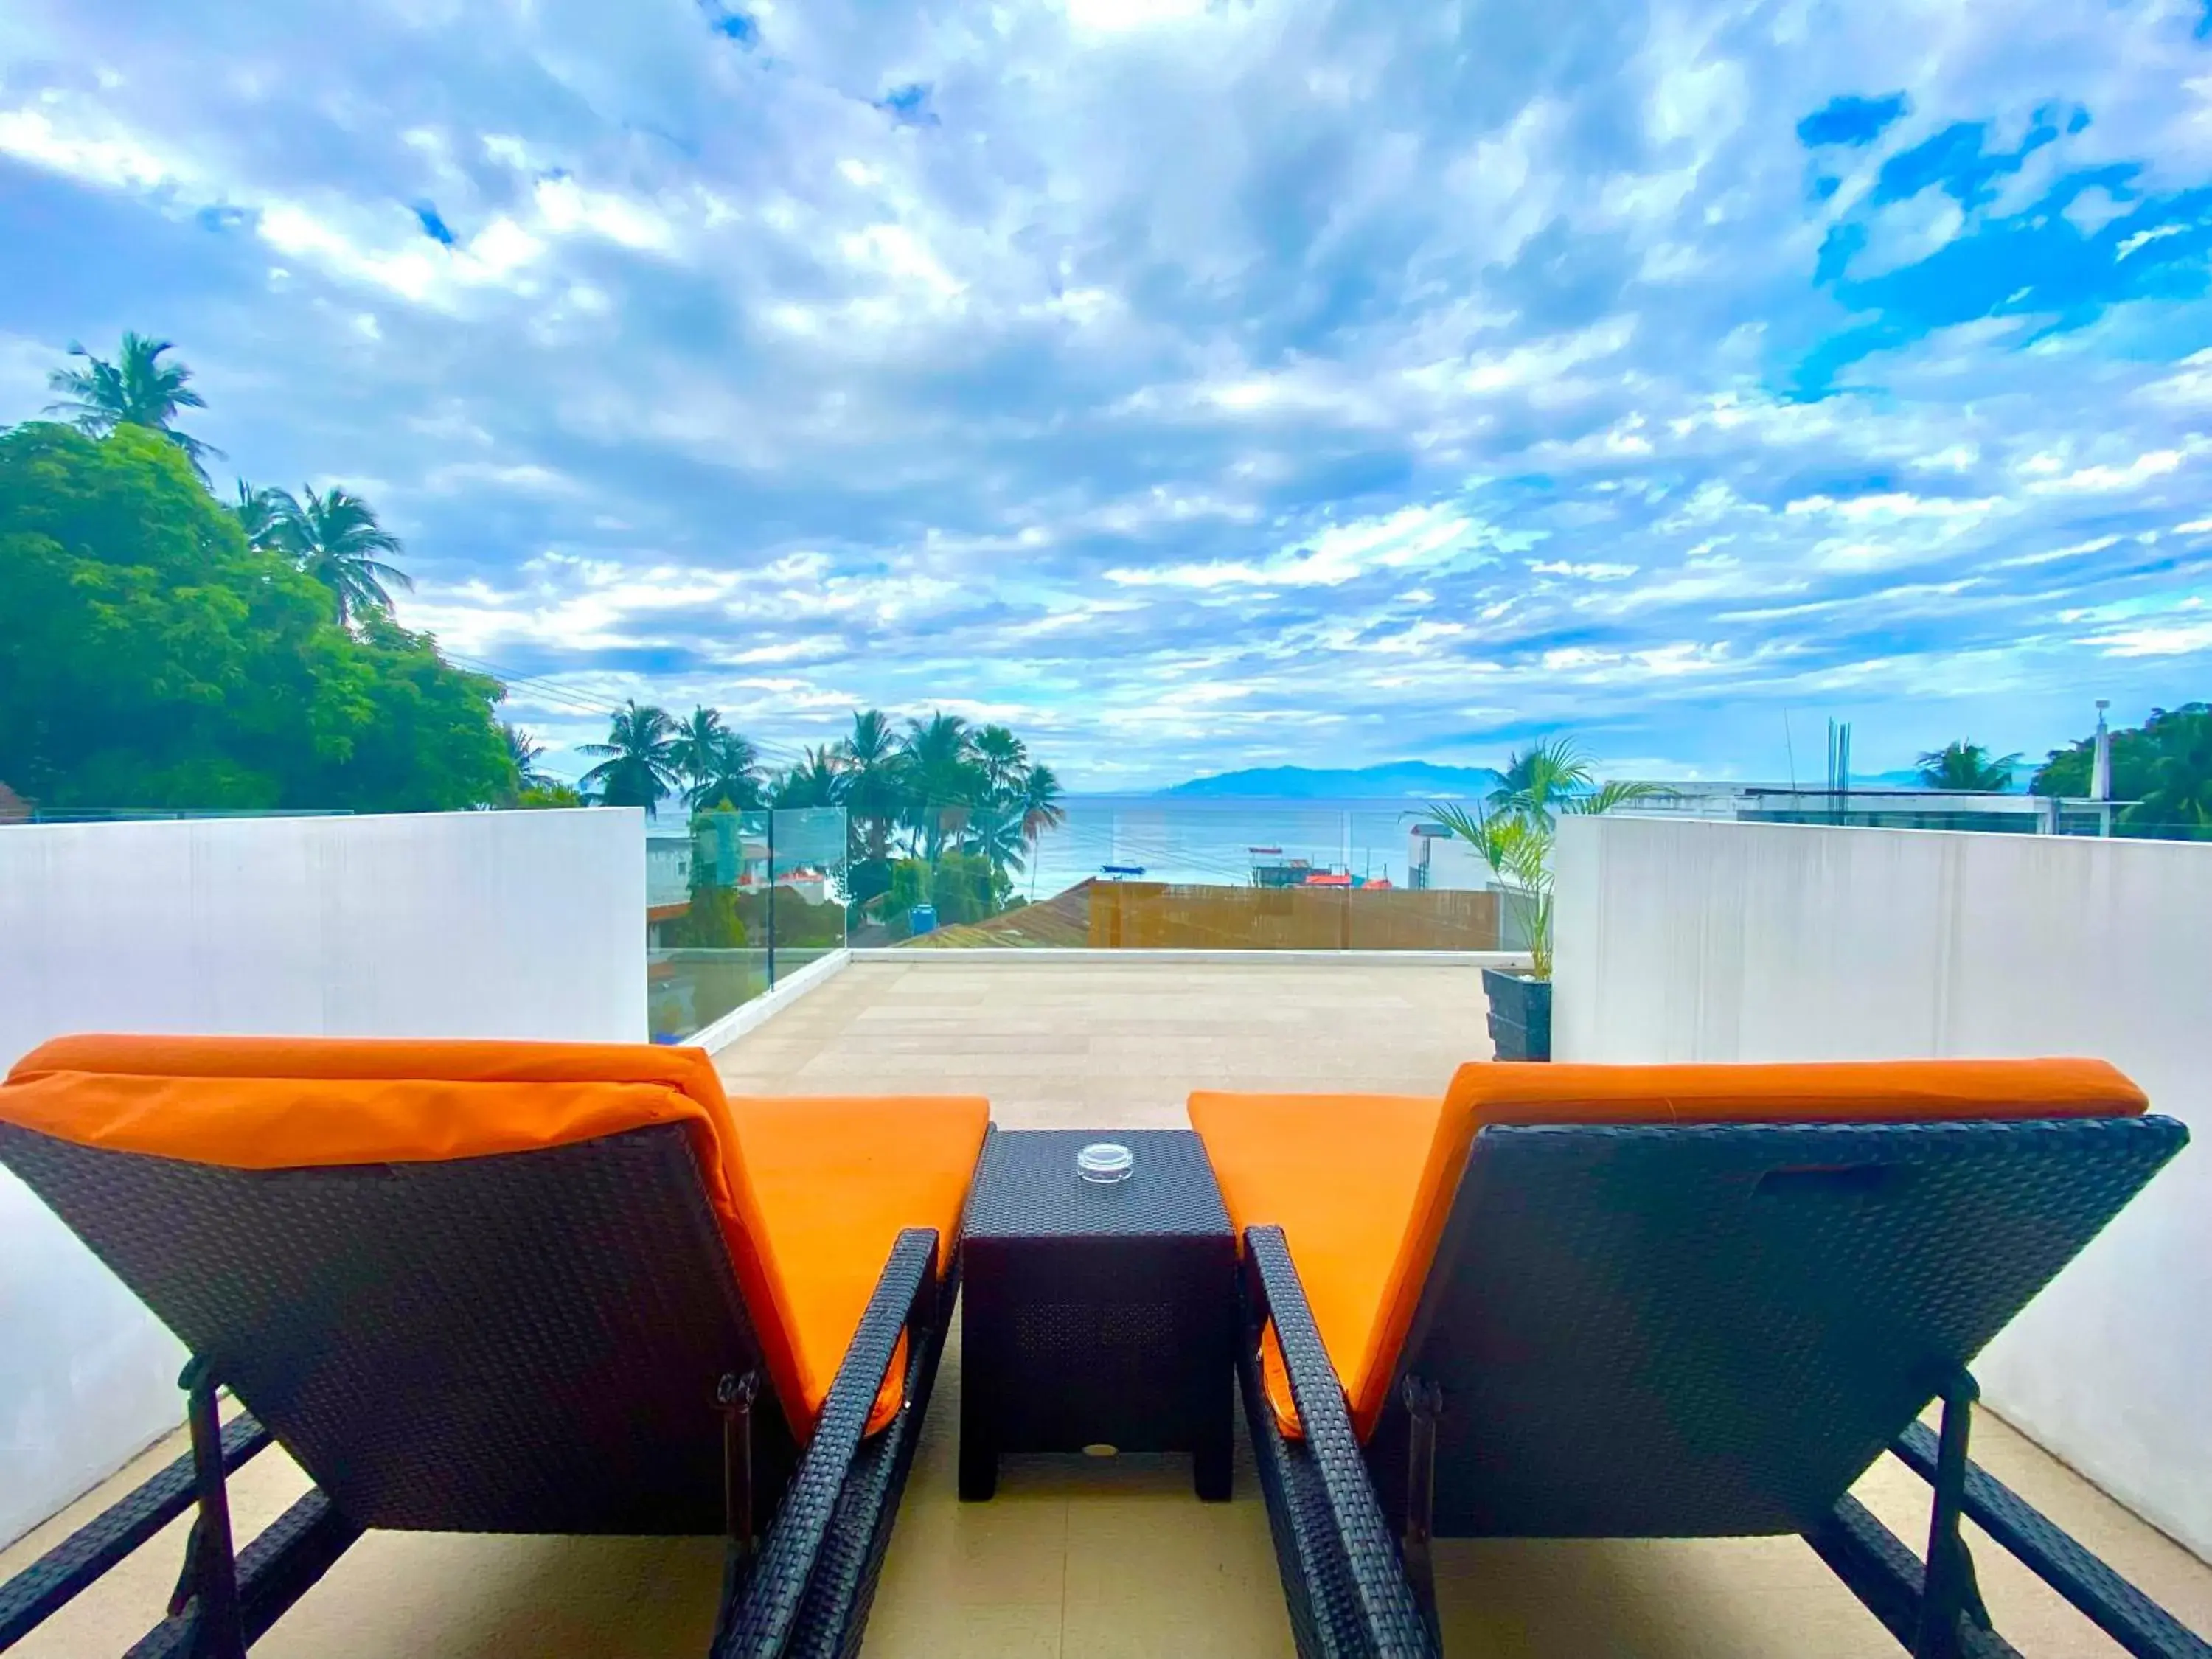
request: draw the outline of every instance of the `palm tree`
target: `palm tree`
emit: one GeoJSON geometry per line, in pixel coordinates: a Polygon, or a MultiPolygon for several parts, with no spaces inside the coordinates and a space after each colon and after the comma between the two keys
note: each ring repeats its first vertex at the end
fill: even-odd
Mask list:
{"type": "Polygon", "coordinates": [[[1511,756],[1498,786],[1480,810],[1433,803],[1426,811],[1451,834],[1472,845],[1502,883],[1527,939],[1534,979],[1549,981],[1553,967],[1553,855],[1558,816],[1599,815],[1665,792],[1649,782],[1611,781],[1594,785],[1591,761],[1571,738],[1563,737],[1511,756]]]}
{"type": "Polygon", "coordinates": [[[881,862],[888,859],[890,823],[898,816],[902,755],[889,718],[879,710],[854,711],[852,732],[838,745],[835,758],[840,772],[840,798],[862,830],[862,848],[867,860],[881,862]]]}
{"type": "Polygon", "coordinates": [[[125,332],[118,363],[95,357],[81,343],[71,342],[68,355],[86,359],[86,368],[56,369],[48,375],[49,388],[61,398],[45,412],[64,415],[81,430],[94,437],[105,437],[120,425],[137,426],[161,434],[182,450],[204,483],[204,459],[222,453],[171,425],[181,410],[205,408],[204,400],[188,386],[192,372],[181,362],[162,363],[160,358],[174,349],[173,343],[125,332]]]}
{"type": "Polygon", "coordinates": [[[242,478],[236,480],[236,500],[230,510],[239,524],[249,546],[258,551],[283,551],[283,530],[286,513],[298,514],[298,503],[283,489],[253,487],[242,478]]]}
{"type": "Polygon", "coordinates": [[[365,501],[338,486],[322,495],[310,486],[302,502],[284,492],[271,492],[276,497],[275,544],[291,556],[299,568],[331,590],[338,621],[343,625],[369,611],[391,611],[392,599],[383,583],[388,580],[410,591],[414,584],[405,573],[376,556],[403,550],[399,539],[380,526],[375,513],[365,501]]]}
{"type": "Polygon", "coordinates": [[[528,791],[550,787],[557,781],[538,768],[538,763],[545,750],[528,732],[511,722],[501,721],[500,726],[509,757],[515,767],[519,790],[528,791]]]}
{"type": "Polygon", "coordinates": [[[1018,872],[1025,867],[1024,852],[1026,845],[1019,811],[1010,802],[994,801],[977,809],[964,825],[962,837],[964,851],[987,858],[994,874],[1010,869],[1018,872]]]}
{"type": "Polygon", "coordinates": [[[687,782],[686,803],[696,807],[703,803],[708,786],[719,775],[724,747],[732,734],[725,726],[719,710],[697,705],[692,715],[675,726],[670,756],[671,763],[687,782]]]}
{"type": "Polygon", "coordinates": [[[678,773],[672,759],[676,727],[665,712],[655,706],[641,707],[632,699],[611,715],[609,737],[605,743],[580,745],[582,753],[607,757],[578,780],[580,789],[599,789],[601,804],[610,805],[641,805],[653,817],[659,799],[674,787],[678,773]]]}
{"type": "Polygon", "coordinates": [[[1940,750],[1921,753],[1916,762],[1921,783],[1929,789],[2001,793],[2010,789],[2015,770],[2023,762],[2019,753],[1992,758],[1984,746],[1963,739],[1954,741],[1940,750]]]}
{"type": "Polygon", "coordinates": [[[1563,736],[1547,742],[1540,742],[1512,755],[1486,803],[1492,813],[1508,812],[1528,817],[1547,830],[1553,827],[1554,808],[1592,788],[1592,764],[1588,756],[1571,737],[1563,736]]]}
{"type": "Polygon", "coordinates": [[[948,836],[958,830],[975,798],[979,779],[973,757],[972,739],[963,718],[939,712],[926,721],[911,718],[901,741],[902,780],[908,823],[918,840],[921,855],[933,864],[939,859],[948,836]]]}
{"type": "Polygon", "coordinates": [[[772,805],[777,809],[804,809],[832,807],[836,803],[841,781],[829,746],[803,750],[803,758],[777,776],[772,793],[772,805]]]}
{"type": "MultiPolygon", "coordinates": [[[[1063,792],[1054,770],[1048,765],[1038,762],[1028,766],[1022,781],[1020,827],[1022,836],[1033,851],[1043,835],[1066,823],[1067,812],[1060,803],[1063,792]]],[[[1033,860],[1030,868],[1033,897],[1036,867],[1033,860]]]]}
{"type": "Polygon", "coordinates": [[[1010,729],[1001,725],[985,726],[975,733],[970,743],[975,758],[981,773],[984,793],[992,798],[1014,793],[1027,767],[1026,748],[1010,729]]]}
{"type": "Polygon", "coordinates": [[[760,775],[760,757],[755,744],[738,732],[723,728],[708,757],[707,781],[691,805],[732,808],[741,811],[756,810],[766,804],[760,775]]]}

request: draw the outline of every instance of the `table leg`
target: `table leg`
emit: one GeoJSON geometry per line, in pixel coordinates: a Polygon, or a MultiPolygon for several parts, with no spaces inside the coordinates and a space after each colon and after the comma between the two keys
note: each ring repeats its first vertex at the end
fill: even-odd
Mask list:
{"type": "Polygon", "coordinates": [[[1224,1370],[1208,1379],[1194,1448],[1194,1480],[1197,1496],[1203,1501],[1223,1502],[1231,1498],[1233,1454],[1233,1376],[1224,1370]]]}
{"type": "Polygon", "coordinates": [[[989,1500],[995,1492],[997,1455],[994,1429],[995,1407],[987,1382],[990,1368],[981,1343],[975,1340],[977,1322],[969,1316],[975,1290],[971,1283],[963,1297],[963,1314],[960,1431],[957,1483],[959,1498],[964,1502],[989,1500]]]}
{"type": "Polygon", "coordinates": [[[997,1456],[987,1436],[980,1432],[972,1415],[963,1407],[958,1468],[958,1496],[963,1502],[987,1501],[995,1494],[997,1456]]]}

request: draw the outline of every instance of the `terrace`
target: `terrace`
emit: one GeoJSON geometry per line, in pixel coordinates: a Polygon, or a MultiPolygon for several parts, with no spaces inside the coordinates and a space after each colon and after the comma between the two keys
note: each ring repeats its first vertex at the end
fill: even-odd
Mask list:
{"type": "MultiPolygon", "coordinates": [[[[1797,1054],[2079,1051],[2090,1034],[2168,1110],[2207,1127],[2179,994],[2153,989],[2212,902],[2199,848],[1997,846],[1991,838],[1621,822],[1569,841],[1561,876],[1560,1043],[1579,1058],[1770,1058],[1797,1054]]],[[[716,1066],[732,1094],[975,1092],[1008,1128],[1177,1127],[1194,1088],[1440,1093],[1456,1065],[1488,1055],[1477,953],[844,951],[709,1031],[716,1066]]],[[[963,1504],[955,1493],[961,1365],[955,1326],[886,1559],[863,1651],[872,1655],[1290,1654],[1293,1638],[1242,1422],[1234,1499],[1200,1504],[1177,1457],[1010,1456],[992,1502],[963,1504]]],[[[1973,1455],[2187,1626],[2212,1632],[2212,1568],[2175,1538],[2203,1546],[2209,1447],[2194,1383],[2203,1334],[2203,1260],[2155,1261],[2204,1180],[2200,1147],[2163,1176],[2165,1207],[2114,1228],[1992,1351],[1973,1455]]],[[[255,1647],[256,1654],[696,1655],[708,1644],[722,1567],[719,1540],[375,1533],[368,1533],[255,1647]]],[[[1450,1655],[1894,1655],[1892,1637],[1797,1538],[1681,1541],[1437,1540],[1436,1595],[1450,1655]]],[[[328,955],[346,919],[325,917],[318,971],[343,979],[388,1026],[487,1027],[507,1035],[592,1035],[639,1018],[638,992],[592,966],[600,907],[586,898],[545,932],[515,903],[552,865],[574,872],[611,854],[590,813],[568,842],[436,854],[420,840],[387,843],[380,872],[424,932],[376,942],[440,981],[405,988],[328,955]],[[470,960],[432,969],[423,941],[453,942],[434,899],[440,881],[482,885],[470,960]],[[507,1000],[495,1008],[453,988],[488,974],[507,1000]]],[[[160,1619],[185,1547],[182,1518],[17,1650],[54,1655],[121,1651],[160,1619]]],[[[1996,1626],[2027,1656],[2122,1651],[1978,1530],[1968,1531],[1996,1626]]],[[[173,1432],[0,1551],[3,1580],[185,1448],[173,1432]]],[[[61,1019],[53,963],[100,958],[99,919],[60,921],[15,912],[70,935],[41,965],[17,954],[18,1018],[61,1019]]],[[[241,1540],[276,1517],[308,1485],[279,1449],[240,1468],[229,1489],[241,1540]]],[[[1926,1534],[1927,1485],[1886,1457],[1853,1490],[1880,1520],[1915,1545],[1926,1534]]],[[[194,994],[138,1016],[147,1027],[231,1030],[283,1018],[203,980],[194,994]]],[[[268,844],[240,861],[270,918],[325,865],[270,855],[289,831],[260,825],[268,844]]],[[[146,980],[184,971],[229,897],[202,881],[189,917],[146,980]]],[[[239,825],[126,827],[149,860],[163,835],[209,846],[239,825]]],[[[88,853],[48,842],[40,873],[112,853],[112,840],[88,853]]],[[[52,1401],[30,1394],[15,1420],[61,1434],[52,1401]]],[[[118,1024],[112,981],[75,1024],[118,1024]]],[[[367,821],[304,834],[373,836],[367,821]]],[[[73,1340],[129,1346],[88,1324],[73,1340]]]]}

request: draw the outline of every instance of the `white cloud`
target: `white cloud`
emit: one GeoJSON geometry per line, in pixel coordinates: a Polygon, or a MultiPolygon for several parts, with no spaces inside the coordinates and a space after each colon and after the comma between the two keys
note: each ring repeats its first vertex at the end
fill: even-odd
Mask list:
{"type": "Polygon", "coordinates": [[[1636,574],[1638,568],[1635,565],[1598,562],[1577,563],[1563,561],[1540,561],[1531,563],[1528,568],[1534,574],[1571,577],[1595,582],[1606,582],[1623,580],[1636,574]]]}
{"type": "Polygon", "coordinates": [[[2147,245],[2164,238],[2182,234],[2188,227],[2169,223],[2154,227],[2132,234],[2121,240],[2116,251],[2118,258],[2124,259],[2147,245]]]}
{"type": "Polygon", "coordinates": [[[1115,567],[1105,572],[1109,580],[1125,586],[1181,586],[1204,589],[1237,586],[1334,586],[1381,570],[1428,568],[1480,546],[1486,538],[1486,528],[1449,507],[1408,507],[1382,518],[1323,527],[1304,545],[1285,550],[1261,563],[1231,560],[1161,567],[1115,567]]]}
{"type": "Polygon", "coordinates": [[[2170,448],[2144,453],[2124,465],[2100,464],[2076,469],[2061,476],[2041,478],[2028,486],[2039,493],[2058,491],[2105,491],[2130,489],[2175,471],[2183,461],[2182,451],[2170,448]]]}
{"type": "Polygon", "coordinates": [[[58,173],[84,183],[103,187],[149,189],[179,181],[173,163],[129,131],[113,128],[100,133],[64,131],[44,111],[24,108],[0,112],[0,153],[40,168],[58,173]]]}
{"type": "Polygon", "coordinates": [[[2082,642],[2097,648],[2106,656],[2118,658],[2168,657],[2191,653],[2212,648],[2212,618],[2184,623],[2154,625],[2114,630],[2088,637],[2082,642]]]}
{"type": "Polygon", "coordinates": [[[1999,568],[2025,568],[2049,563],[2065,559],[2103,551],[2118,544],[2120,538],[2116,535],[2105,535],[2052,550],[2006,558],[1996,562],[1999,568]]]}
{"type": "Polygon", "coordinates": [[[1961,499],[1920,496],[1900,491],[1887,491],[1844,498],[1817,495],[1789,501],[1784,509],[1788,514],[1829,514],[1850,521],[1928,518],[1944,520],[1980,519],[1999,505],[1995,498],[1961,499]]]}

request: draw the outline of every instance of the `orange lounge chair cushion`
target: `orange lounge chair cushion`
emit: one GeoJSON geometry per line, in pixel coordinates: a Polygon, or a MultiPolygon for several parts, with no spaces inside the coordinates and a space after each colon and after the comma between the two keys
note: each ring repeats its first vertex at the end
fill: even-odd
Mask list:
{"type": "MultiPolygon", "coordinates": [[[[988,1103],[979,1097],[734,1098],[732,1104],[772,1277],[799,1316],[794,1355],[800,1395],[818,1413],[902,1228],[928,1225],[938,1231],[940,1276],[948,1269],[957,1246],[967,1194],[988,1126],[988,1103]]],[[[888,1420],[884,1406],[896,1411],[904,1367],[902,1346],[869,1423],[872,1431],[888,1420]]]]}
{"type": "MultiPolygon", "coordinates": [[[[1656,1066],[1473,1063],[1460,1067],[1444,1099],[1381,1096],[1193,1094],[1188,1105],[1238,1231],[1258,1223],[1282,1225],[1316,1324],[1346,1393],[1355,1430],[1364,1439],[1378,1420],[1474,1135],[1486,1124],[1798,1121],[1905,1121],[2141,1114],[2148,1103],[2130,1079],[2102,1060],[2040,1060],[1656,1066]]],[[[1282,1358],[1271,1329],[1263,1339],[1263,1375],[1278,1419],[1287,1434],[1299,1431],[1282,1358]]]]}
{"type": "MultiPolygon", "coordinates": [[[[57,1038],[17,1062],[0,1095],[0,1119],[86,1146],[240,1168],[283,1168],[433,1160],[527,1152],[660,1123],[684,1124],[778,1395],[801,1436],[808,1436],[900,1228],[927,1225],[939,1231],[941,1273],[950,1264],[963,1199],[988,1121],[988,1103],[978,1097],[728,1102],[704,1050],[671,1046],[409,1040],[93,1036],[57,1038]],[[833,1230],[811,1225],[807,1212],[840,1217],[833,1230]]],[[[900,1407],[903,1362],[896,1356],[879,1392],[869,1427],[884,1425],[900,1407]]]]}

